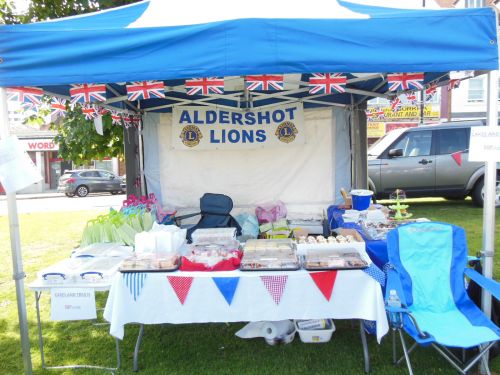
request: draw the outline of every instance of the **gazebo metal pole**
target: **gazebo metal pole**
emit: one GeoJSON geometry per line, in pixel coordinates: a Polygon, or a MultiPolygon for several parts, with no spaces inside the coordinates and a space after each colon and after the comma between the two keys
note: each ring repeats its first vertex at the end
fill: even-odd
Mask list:
{"type": "MultiPolygon", "coordinates": [[[[23,268],[17,208],[16,195],[15,191],[10,193],[6,193],[7,197],[10,234],[11,250],[13,266],[13,279],[15,280],[18,312],[23,361],[24,363],[25,374],[32,375],[32,366],[30,352],[30,346],[27,317],[24,289],[24,281],[25,275],[23,268]]],[[[3,140],[9,136],[8,114],[6,90],[0,86],[0,135],[3,140]]]]}
{"type": "MultiPolygon", "coordinates": [[[[485,161],[485,167],[484,186],[483,190],[484,194],[483,217],[483,242],[482,247],[484,259],[483,268],[483,273],[485,277],[492,278],[495,235],[495,207],[496,185],[496,161],[485,161]]],[[[487,108],[487,126],[493,129],[498,129],[498,110],[497,106],[498,88],[498,71],[492,71],[488,73],[487,108]]],[[[486,316],[490,318],[492,305],[491,294],[482,288],[482,309],[486,316]]],[[[481,368],[481,374],[486,373],[482,363],[481,368]]],[[[485,354],[486,362],[489,354],[485,354]]]]}

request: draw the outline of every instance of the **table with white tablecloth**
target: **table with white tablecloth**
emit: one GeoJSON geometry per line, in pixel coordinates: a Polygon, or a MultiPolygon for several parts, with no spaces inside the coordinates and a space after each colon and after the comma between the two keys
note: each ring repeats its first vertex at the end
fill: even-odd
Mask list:
{"type": "Polygon", "coordinates": [[[111,323],[110,332],[113,336],[122,339],[124,334],[124,326],[129,323],[152,324],[170,323],[175,324],[192,323],[263,321],[275,321],[287,319],[318,319],[322,318],[343,319],[358,319],[376,321],[376,331],[378,342],[388,332],[388,326],[381,286],[375,279],[361,270],[317,271],[244,271],[237,270],[216,272],[179,272],[119,273],[114,278],[103,317],[111,323]]]}

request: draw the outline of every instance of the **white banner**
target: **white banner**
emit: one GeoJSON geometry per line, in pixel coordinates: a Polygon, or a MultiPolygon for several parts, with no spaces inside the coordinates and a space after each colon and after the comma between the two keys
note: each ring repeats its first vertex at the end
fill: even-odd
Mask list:
{"type": "Polygon", "coordinates": [[[51,320],[61,321],[74,320],[79,320],[96,319],[96,314],[95,293],[93,288],[51,288],[51,320]]]}
{"type": "Polygon", "coordinates": [[[470,136],[469,157],[469,161],[493,161],[500,162],[500,127],[472,127],[470,136]]]}
{"type": "Polygon", "coordinates": [[[303,126],[303,104],[291,104],[287,105],[245,111],[237,109],[231,110],[214,107],[190,106],[174,107],[172,118],[172,147],[179,150],[250,149],[269,147],[289,147],[293,145],[300,145],[305,143],[305,132],[303,126]]]}

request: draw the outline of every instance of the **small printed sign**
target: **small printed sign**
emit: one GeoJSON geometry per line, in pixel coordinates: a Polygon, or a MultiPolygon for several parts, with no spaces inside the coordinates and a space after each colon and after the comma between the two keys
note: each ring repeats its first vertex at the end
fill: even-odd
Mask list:
{"type": "Polygon", "coordinates": [[[51,320],[58,321],[83,320],[96,319],[97,315],[96,313],[95,294],[94,290],[90,288],[53,288],[51,291],[51,320]]]}
{"type": "Polygon", "coordinates": [[[483,161],[500,162],[500,127],[472,127],[470,136],[469,157],[469,161],[483,161]]]}

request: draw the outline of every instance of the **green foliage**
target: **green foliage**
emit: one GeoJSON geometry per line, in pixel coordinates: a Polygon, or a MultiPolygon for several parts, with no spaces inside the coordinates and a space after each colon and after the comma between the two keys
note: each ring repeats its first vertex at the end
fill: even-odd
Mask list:
{"type": "Polygon", "coordinates": [[[63,159],[72,161],[78,165],[88,164],[93,160],[101,160],[106,157],[123,157],[123,128],[112,124],[111,115],[107,114],[102,117],[103,125],[103,134],[102,136],[96,132],[93,121],[86,120],[79,106],[77,106],[73,109],[69,108],[66,117],[58,123],[52,125],[52,129],[57,130],[58,134],[54,137],[54,141],[59,145],[59,153],[63,159]]]}
{"type": "Polygon", "coordinates": [[[0,0],[0,24],[12,24],[19,23],[19,19],[15,14],[15,6],[13,2],[9,0],[0,0]]]}

